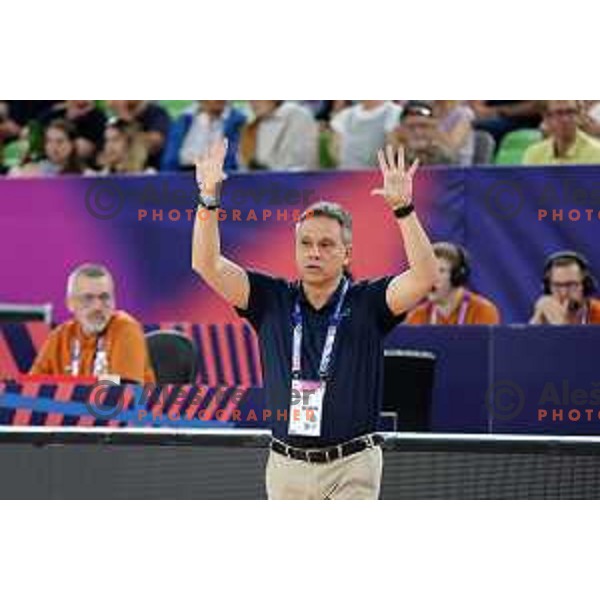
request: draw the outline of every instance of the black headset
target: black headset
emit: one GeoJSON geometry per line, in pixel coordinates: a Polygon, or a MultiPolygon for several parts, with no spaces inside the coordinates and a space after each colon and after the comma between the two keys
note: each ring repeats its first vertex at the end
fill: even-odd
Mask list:
{"type": "Polygon", "coordinates": [[[452,265],[452,268],[450,276],[450,282],[453,287],[460,287],[467,284],[471,273],[470,260],[469,256],[465,248],[458,244],[452,244],[456,251],[458,262],[452,265]]]}
{"type": "Polygon", "coordinates": [[[583,290],[584,296],[590,296],[597,290],[597,284],[594,277],[592,276],[590,266],[588,260],[580,253],[573,251],[560,251],[550,255],[547,259],[544,267],[543,282],[543,290],[544,294],[551,294],[550,283],[550,274],[557,261],[568,260],[574,262],[579,265],[583,275],[583,290]]]}

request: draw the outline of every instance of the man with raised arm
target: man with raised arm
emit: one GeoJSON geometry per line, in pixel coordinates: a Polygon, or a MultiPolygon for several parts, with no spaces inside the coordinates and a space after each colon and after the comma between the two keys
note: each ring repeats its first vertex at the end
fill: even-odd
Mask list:
{"type": "Polygon", "coordinates": [[[226,142],[217,142],[196,164],[201,208],[209,210],[209,218],[195,219],[191,266],[218,293],[252,324],[259,339],[267,402],[273,414],[271,449],[266,470],[266,486],[269,499],[378,499],[382,468],[381,437],[375,434],[383,395],[383,338],[431,288],[438,268],[430,242],[416,215],[413,203],[413,180],[418,163],[405,170],[403,148],[396,155],[390,146],[378,156],[384,186],[371,194],[383,196],[402,235],[410,267],[399,275],[370,280],[352,281],[348,273],[352,252],[352,223],[350,214],[337,204],[321,201],[308,208],[296,225],[295,240],[298,280],[293,282],[244,268],[222,256],[218,225],[219,188],[225,177],[223,170],[226,142]]]}

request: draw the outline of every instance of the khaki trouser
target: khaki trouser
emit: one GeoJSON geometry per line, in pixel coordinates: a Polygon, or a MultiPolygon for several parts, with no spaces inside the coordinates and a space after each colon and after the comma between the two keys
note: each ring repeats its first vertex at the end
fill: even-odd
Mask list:
{"type": "Polygon", "coordinates": [[[379,445],[328,463],[311,463],[287,457],[271,450],[266,467],[266,485],[268,498],[272,500],[308,499],[352,499],[375,500],[379,497],[382,469],[382,451],[379,445]]]}

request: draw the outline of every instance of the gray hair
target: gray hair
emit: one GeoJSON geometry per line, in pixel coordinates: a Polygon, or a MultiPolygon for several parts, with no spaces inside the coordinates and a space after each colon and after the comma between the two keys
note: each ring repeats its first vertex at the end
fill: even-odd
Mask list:
{"type": "Polygon", "coordinates": [[[102,265],[98,264],[86,263],[75,268],[69,275],[67,282],[67,296],[74,296],[77,279],[81,276],[92,278],[108,277],[114,285],[114,281],[112,275],[108,269],[102,265]]]}
{"type": "Polygon", "coordinates": [[[321,216],[332,219],[338,222],[342,229],[342,240],[345,245],[350,245],[352,242],[352,219],[351,214],[340,205],[336,203],[328,201],[319,201],[309,206],[301,215],[298,222],[297,227],[304,221],[309,218],[321,216]]]}

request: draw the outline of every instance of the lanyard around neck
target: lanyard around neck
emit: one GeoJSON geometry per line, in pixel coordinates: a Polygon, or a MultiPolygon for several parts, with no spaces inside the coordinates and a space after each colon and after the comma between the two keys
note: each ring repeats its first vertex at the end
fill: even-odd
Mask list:
{"type": "MultiPolygon", "coordinates": [[[[101,371],[105,370],[106,354],[104,336],[103,334],[97,338],[95,347],[93,363],[93,371],[95,375],[103,374],[101,371]]],[[[71,351],[70,374],[74,376],[80,375],[81,363],[81,356],[82,352],[80,339],[77,337],[71,342],[71,351]]]]}
{"type": "MultiPolygon", "coordinates": [[[[458,325],[463,325],[466,319],[466,315],[468,308],[470,300],[470,296],[469,292],[465,291],[461,300],[457,322],[458,325]]],[[[434,325],[437,324],[437,315],[438,311],[433,303],[431,305],[430,324],[434,325]]]]}
{"type": "Polygon", "coordinates": [[[589,306],[586,302],[584,309],[584,312],[582,316],[582,324],[588,324],[589,322],[589,306]]]}
{"type": "MultiPolygon", "coordinates": [[[[322,353],[319,370],[319,375],[322,380],[326,380],[329,370],[333,348],[340,320],[342,306],[349,287],[349,281],[344,277],[342,290],[338,299],[334,313],[330,316],[325,343],[322,353]]],[[[293,318],[294,329],[293,333],[292,376],[295,380],[301,378],[301,355],[303,328],[302,312],[298,293],[294,307],[293,318]]]]}
{"type": "Polygon", "coordinates": [[[587,302],[583,306],[582,310],[581,319],[581,324],[586,326],[589,322],[589,306],[587,302]]]}

